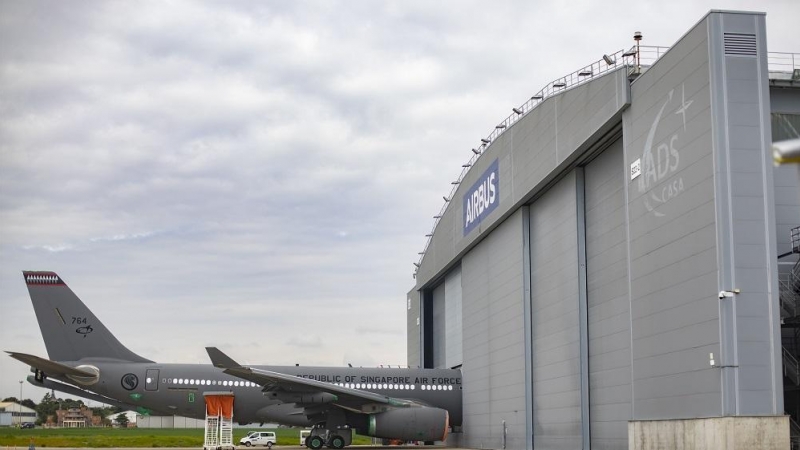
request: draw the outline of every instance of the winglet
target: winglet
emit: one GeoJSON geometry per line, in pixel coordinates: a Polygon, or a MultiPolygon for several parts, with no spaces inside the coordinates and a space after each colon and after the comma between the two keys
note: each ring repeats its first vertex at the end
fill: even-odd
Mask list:
{"type": "Polygon", "coordinates": [[[232,359],[217,348],[215,347],[206,347],[206,350],[211,360],[212,364],[216,367],[226,369],[235,368],[239,368],[242,366],[232,359]]]}

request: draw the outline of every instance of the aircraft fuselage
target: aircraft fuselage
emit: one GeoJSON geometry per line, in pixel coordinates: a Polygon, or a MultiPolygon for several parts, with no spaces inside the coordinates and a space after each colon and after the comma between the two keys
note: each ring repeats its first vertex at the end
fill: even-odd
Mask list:
{"type": "MultiPolygon", "coordinates": [[[[76,366],[87,365],[96,367],[100,373],[98,381],[82,388],[130,405],[149,410],[154,414],[171,414],[202,419],[205,415],[204,393],[231,392],[235,395],[233,420],[242,423],[270,422],[300,426],[313,425],[303,413],[303,409],[285,401],[285,397],[276,399],[262,393],[259,385],[225,373],[212,365],[139,363],[81,360],[76,366]]],[[[453,369],[423,369],[287,366],[251,366],[257,368],[376,393],[394,398],[414,400],[450,411],[451,425],[461,426],[461,371],[453,369]]],[[[71,380],[63,379],[75,385],[81,385],[71,380]]],[[[298,390],[297,395],[305,394],[298,390]]]]}

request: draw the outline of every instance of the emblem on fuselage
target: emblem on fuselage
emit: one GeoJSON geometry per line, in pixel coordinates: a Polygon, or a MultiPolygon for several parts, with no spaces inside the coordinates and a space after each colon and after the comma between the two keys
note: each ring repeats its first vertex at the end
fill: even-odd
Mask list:
{"type": "Polygon", "coordinates": [[[121,384],[123,388],[129,391],[135,389],[138,385],[138,378],[135,374],[129,373],[123,376],[121,380],[121,384]]]}

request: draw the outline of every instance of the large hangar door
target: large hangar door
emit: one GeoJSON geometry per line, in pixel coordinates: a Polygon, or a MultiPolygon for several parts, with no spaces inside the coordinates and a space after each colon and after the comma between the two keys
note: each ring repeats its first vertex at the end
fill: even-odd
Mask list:
{"type": "Polygon", "coordinates": [[[462,298],[461,269],[460,266],[447,275],[445,281],[445,301],[446,305],[445,314],[445,329],[446,339],[445,350],[446,354],[445,359],[445,364],[447,368],[452,368],[461,365],[463,361],[462,338],[462,298]]]}
{"type": "Polygon", "coordinates": [[[576,174],[572,172],[551,188],[530,206],[531,306],[533,413],[534,448],[561,449],[582,449],[579,323],[577,240],[576,174]]]}
{"type": "Polygon", "coordinates": [[[590,422],[591,448],[604,449],[626,448],[628,435],[627,422],[631,419],[630,314],[627,280],[627,246],[626,242],[624,185],[625,175],[622,140],[618,140],[585,167],[585,206],[589,348],[590,422]]]}
{"type": "Polygon", "coordinates": [[[443,368],[445,364],[445,351],[446,339],[445,316],[445,283],[441,283],[433,290],[432,301],[432,336],[433,368],[443,368]]]}
{"type": "Polygon", "coordinates": [[[451,368],[461,365],[463,357],[462,342],[462,301],[461,270],[460,266],[447,274],[444,281],[434,288],[432,298],[433,303],[432,308],[433,368],[451,368]]]}

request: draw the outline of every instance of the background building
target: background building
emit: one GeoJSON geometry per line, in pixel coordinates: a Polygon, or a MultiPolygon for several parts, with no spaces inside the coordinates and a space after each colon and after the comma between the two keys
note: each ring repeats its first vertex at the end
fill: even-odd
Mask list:
{"type": "Polygon", "coordinates": [[[37,415],[36,411],[23,405],[21,405],[15,402],[0,402],[0,413],[2,413],[2,418],[0,418],[0,425],[5,426],[18,426],[22,423],[29,422],[35,422],[37,419],[37,415]]]}
{"type": "Polygon", "coordinates": [[[71,428],[79,428],[95,426],[103,426],[101,416],[95,416],[92,410],[85,406],[78,408],[58,409],[56,412],[57,426],[71,428]]]}
{"type": "Polygon", "coordinates": [[[800,192],[797,168],[773,167],[770,149],[773,139],[797,138],[800,127],[800,56],[767,53],[764,14],[711,11],[669,49],[646,47],[609,56],[547,85],[484,138],[441,210],[415,273],[416,285],[408,295],[408,363],[426,367],[461,367],[463,374],[464,426],[448,438],[448,444],[478,448],[617,449],[659,441],[666,449],[690,443],[698,448],[788,447],[790,422],[784,411],[798,413],[798,383],[796,313],[798,240],[792,243],[789,230],[800,225],[800,192]]]}

